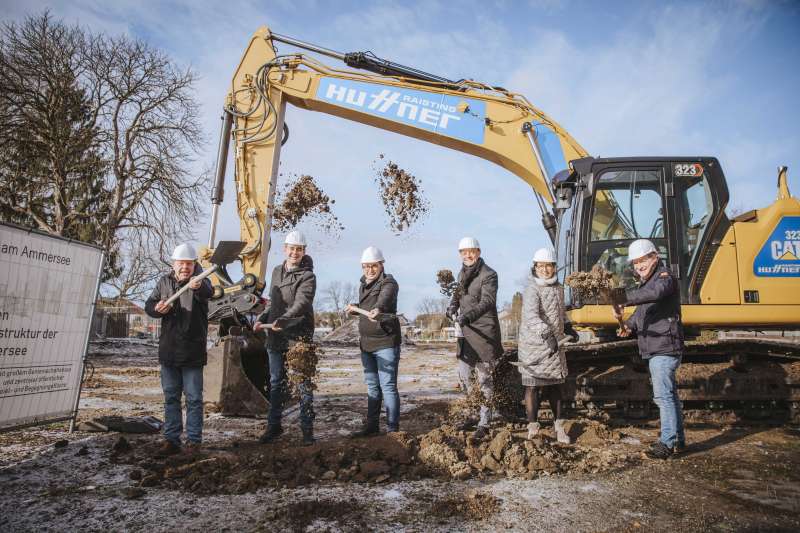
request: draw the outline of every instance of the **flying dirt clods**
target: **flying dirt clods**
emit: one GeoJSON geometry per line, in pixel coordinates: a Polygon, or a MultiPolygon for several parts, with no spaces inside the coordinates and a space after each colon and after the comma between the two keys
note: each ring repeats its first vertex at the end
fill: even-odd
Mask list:
{"type": "Polygon", "coordinates": [[[344,227],[333,213],[331,208],[335,201],[325,194],[310,175],[294,175],[277,193],[275,202],[276,206],[273,215],[273,230],[280,232],[290,231],[305,219],[311,220],[314,225],[329,237],[338,238],[344,227]]]}
{"type": "Polygon", "coordinates": [[[572,273],[566,277],[565,283],[575,291],[581,299],[595,298],[606,301],[610,300],[611,293],[615,286],[612,273],[606,270],[599,265],[594,265],[590,272],[577,271],[572,273]]]}
{"type": "Polygon", "coordinates": [[[438,271],[436,276],[438,285],[439,285],[441,294],[448,297],[452,297],[455,293],[458,286],[458,283],[451,270],[443,269],[438,271]]]}
{"type": "MultiPolygon", "coordinates": [[[[384,168],[378,170],[374,178],[375,183],[379,186],[379,195],[387,215],[390,229],[397,234],[405,232],[429,212],[430,204],[423,194],[420,180],[403,169],[399,168],[396,163],[389,161],[384,168]]],[[[384,154],[379,154],[379,159],[384,159],[384,154]]]]}
{"type": "Polygon", "coordinates": [[[301,340],[293,344],[286,353],[287,375],[287,379],[291,395],[298,399],[300,395],[299,387],[304,384],[314,391],[317,387],[317,367],[322,351],[318,344],[301,340]]]}

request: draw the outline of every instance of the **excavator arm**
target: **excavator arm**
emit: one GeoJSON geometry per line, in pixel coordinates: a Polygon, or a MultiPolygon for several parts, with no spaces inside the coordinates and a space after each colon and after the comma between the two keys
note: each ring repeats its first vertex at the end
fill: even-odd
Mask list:
{"type": "MultiPolygon", "coordinates": [[[[567,168],[569,161],[586,156],[585,150],[561,127],[521,95],[470,80],[453,81],[379,59],[369,53],[342,54],[272,33],[263,26],[252,37],[234,75],[230,92],[227,97],[218,160],[211,233],[207,249],[201,252],[201,258],[209,258],[213,250],[218,206],[221,200],[229,140],[233,140],[237,209],[241,223],[241,240],[247,244],[241,256],[247,284],[264,285],[281,146],[288,132],[284,120],[286,104],[339,117],[405,135],[486,159],[508,170],[530,184],[539,203],[545,225],[554,234],[555,221],[548,207],[553,201],[550,179],[558,172],[567,168]],[[283,42],[336,58],[363,70],[342,70],[327,66],[303,54],[277,55],[275,42],[283,42]]],[[[223,286],[239,288],[223,275],[221,281],[223,286]]]]}

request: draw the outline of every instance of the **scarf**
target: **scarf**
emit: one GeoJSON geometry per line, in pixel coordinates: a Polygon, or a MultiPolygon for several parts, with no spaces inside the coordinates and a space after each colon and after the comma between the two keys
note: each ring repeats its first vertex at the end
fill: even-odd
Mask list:
{"type": "Polygon", "coordinates": [[[554,284],[558,282],[556,274],[550,278],[545,278],[547,279],[536,277],[534,274],[534,279],[537,285],[542,286],[549,286],[554,284]]]}
{"type": "Polygon", "coordinates": [[[464,293],[469,285],[476,276],[484,264],[483,258],[479,258],[474,264],[470,266],[462,265],[461,274],[461,280],[460,286],[462,294],[464,293]]]}

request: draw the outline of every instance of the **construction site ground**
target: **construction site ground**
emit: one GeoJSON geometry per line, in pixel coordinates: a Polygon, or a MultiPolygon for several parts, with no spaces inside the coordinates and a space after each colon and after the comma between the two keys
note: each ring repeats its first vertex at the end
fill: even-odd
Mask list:
{"type": "MultiPolygon", "coordinates": [[[[452,424],[460,406],[452,347],[403,347],[399,384],[402,406],[401,433],[366,439],[349,439],[347,434],[360,427],[367,402],[357,348],[327,347],[320,361],[319,387],[315,401],[317,445],[301,448],[297,407],[289,408],[284,421],[285,433],[277,443],[260,446],[256,440],[265,427],[262,419],[224,417],[207,409],[202,451],[163,459],[154,457],[160,435],[66,432],[66,423],[0,433],[0,531],[128,530],[133,531],[483,531],[800,531],[800,432],[797,427],[773,422],[738,421],[724,412],[717,418],[687,416],[688,452],[663,462],[647,459],[643,452],[657,437],[657,420],[624,420],[571,411],[569,430],[576,444],[562,446],[553,441],[551,424],[545,422],[542,436],[527,442],[524,424],[497,420],[489,439],[473,445],[452,424]]],[[[140,340],[93,344],[90,359],[95,373],[85,384],[80,405],[80,422],[107,415],[164,417],[155,345],[140,340]]]]}

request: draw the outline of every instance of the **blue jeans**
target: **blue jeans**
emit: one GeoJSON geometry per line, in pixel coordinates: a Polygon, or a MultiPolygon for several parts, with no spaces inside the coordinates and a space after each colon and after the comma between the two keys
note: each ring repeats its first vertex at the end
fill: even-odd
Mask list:
{"type": "Polygon", "coordinates": [[[656,355],[649,359],[649,367],[653,388],[654,400],[659,408],[661,430],[660,439],[663,444],[671,448],[677,443],[685,444],[684,425],[681,404],[678,394],[675,374],[681,363],[681,355],[656,355]]]}
{"type": "MultiPolygon", "coordinates": [[[[270,375],[270,406],[267,420],[269,425],[280,426],[283,412],[283,407],[287,386],[286,382],[285,351],[267,349],[268,354],[270,375]]],[[[300,422],[301,428],[312,429],[315,416],[313,408],[313,392],[310,381],[299,384],[298,389],[300,396],[300,422]]]]}
{"type": "Polygon", "coordinates": [[[364,373],[364,380],[367,386],[368,394],[368,402],[367,425],[377,427],[379,422],[381,403],[385,402],[387,425],[387,431],[399,431],[400,400],[397,388],[397,382],[400,354],[400,346],[379,349],[373,352],[362,352],[361,357],[364,373]]]}
{"type": "Polygon", "coordinates": [[[183,419],[181,401],[182,393],[186,398],[186,426],[187,440],[192,443],[201,443],[202,439],[203,415],[203,367],[177,367],[167,366],[162,364],[160,372],[161,382],[164,398],[165,421],[163,431],[165,438],[175,444],[180,446],[183,427],[183,419]]]}

